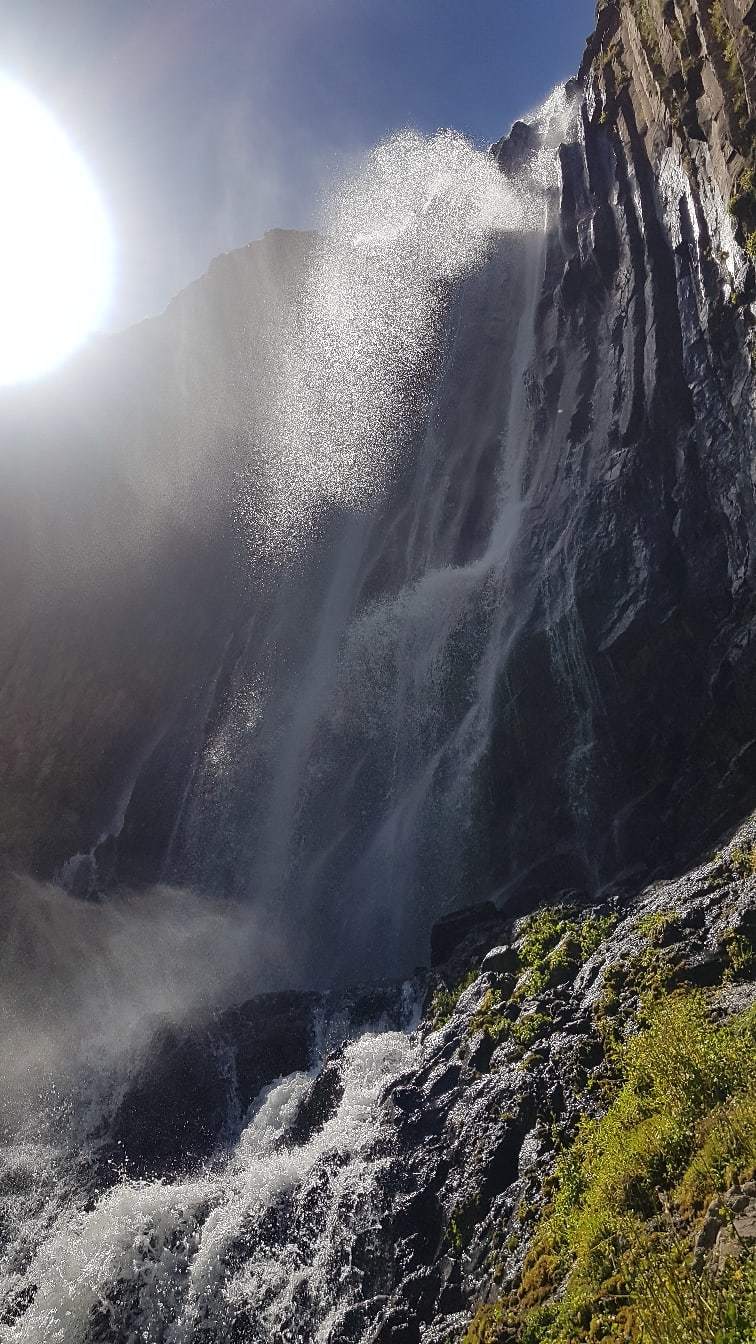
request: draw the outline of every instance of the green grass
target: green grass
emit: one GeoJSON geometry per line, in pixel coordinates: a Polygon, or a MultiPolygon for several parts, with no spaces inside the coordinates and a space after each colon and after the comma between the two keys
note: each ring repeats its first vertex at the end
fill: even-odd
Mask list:
{"type": "Polygon", "coordinates": [[[494,1344],[510,1340],[530,1344],[576,1344],[580,1341],[637,1340],[641,1344],[687,1344],[699,1340],[725,1344],[756,1338],[756,1283],[752,1267],[734,1265],[718,1281],[692,1271],[690,1239],[680,1232],[719,1190],[756,1168],[756,1010],[741,1014],[722,1025],[710,1021],[705,996],[695,991],[667,994],[646,1008],[642,1029],[619,1049],[619,1081],[605,1115],[585,1122],[557,1165],[553,1206],[544,1214],[531,1245],[518,1291],[479,1310],[464,1337],[466,1344],[494,1344]]]}
{"type": "Polygon", "coordinates": [[[756,874],[756,845],[750,844],[745,846],[735,847],[729,854],[729,866],[737,877],[741,879],[746,879],[756,874]]]}
{"type": "Polygon", "coordinates": [[[495,984],[485,992],[470,1022],[471,1034],[482,1030],[495,1044],[509,1039],[525,1051],[547,1032],[551,1020],[539,1011],[521,1012],[522,1001],[540,994],[549,988],[573,979],[587,959],[600,947],[617,923],[612,916],[599,917],[591,913],[580,916],[568,907],[545,907],[528,917],[524,922],[518,948],[519,979],[513,993],[509,994],[503,984],[495,984]]]}
{"type": "Polygon", "coordinates": [[[434,993],[431,1003],[429,1014],[433,1029],[438,1030],[450,1020],[462,995],[478,977],[479,971],[473,967],[454,987],[439,986],[434,993]]]}
{"type": "Polygon", "coordinates": [[[674,921],[673,913],[666,911],[658,911],[646,915],[639,919],[636,926],[639,933],[653,943],[657,944],[661,942],[666,931],[674,921]]]}
{"type": "Polygon", "coordinates": [[[546,907],[529,916],[519,947],[519,960],[524,973],[517,992],[520,997],[534,996],[555,985],[573,979],[586,960],[600,947],[617,923],[614,917],[589,914],[579,917],[567,907],[546,907]]]}
{"type": "Polygon", "coordinates": [[[482,1030],[493,1041],[497,1043],[505,1039],[511,1034],[513,1021],[507,1010],[509,1001],[499,988],[490,988],[484,994],[471,1020],[469,1030],[472,1035],[482,1030]]]}

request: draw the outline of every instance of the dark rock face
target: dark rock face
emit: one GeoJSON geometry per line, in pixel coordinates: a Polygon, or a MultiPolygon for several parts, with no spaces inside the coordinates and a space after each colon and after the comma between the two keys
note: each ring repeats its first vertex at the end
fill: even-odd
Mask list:
{"type": "Polygon", "coordinates": [[[338,1055],[327,1060],[298,1106],[296,1114],[286,1136],[286,1141],[294,1145],[300,1145],[309,1141],[323,1126],[335,1111],[343,1095],[344,1090],[338,1055]]]}
{"type": "MultiPolygon", "coordinates": [[[[633,4],[603,4],[582,72],[586,90],[581,141],[563,148],[559,234],[553,237],[539,316],[539,354],[530,374],[534,416],[528,511],[513,569],[520,616],[508,657],[486,771],[489,794],[507,805],[489,813],[491,878],[511,893],[529,882],[552,890],[572,883],[590,890],[626,871],[664,862],[745,813],[754,795],[753,629],[753,381],[750,361],[752,264],[733,238],[733,220],[715,201],[717,186],[726,205],[736,187],[751,141],[738,127],[705,5],[687,5],[683,36],[670,8],[650,3],[654,32],[639,31],[633,4]],[[694,136],[685,122],[695,87],[698,130],[694,136]]],[[[732,6],[727,10],[742,59],[738,77],[749,100],[753,37],[732,6]]]]}
{"type": "Polygon", "coordinates": [[[142,1176],[168,1175],[179,1172],[211,1154],[224,1137],[230,1138],[260,1090],[279,1076],[309,1069],[313,1054],[313,1012],[318,999],[315,994],[266,994],[227,1012],[203,1031],[186,1031],[164,1023],[158,1024],[130,1077],[126,1092],[109,1124],[100,1151],[100,1171],[120,1164],[130,1173],[142,1176]]]}
{"type": "Polygon", "coordinates": [[[227,1084],[209,1036],[187,1036],[164,1024],[157,1029],[149,1045],[147,1058],[131,1077],[126,1094],[114,1117],[104,1147],[104,1161],[107,1166],[121,1162],[124,1168],[142,1176],[174,1172],[197,1160],[211,1150],[222,1130],[227,1112],[227,1084]]]}
{"type": "Polygon", "coordinates": [[[510,133],[491,147],[491,152],[502,172],[506,174],[515,174],[531,162],[540,145],[540,138],[536,130],[526,122],[516,121],[513,126],[510,133]]]}
{"type": "Polygon", "coordinates": [[[485,902],[476,906],[468,907],[452,913],[434,925],[431,931],[431,967],[436,967],[448,961],[455,950],[472,934],[480,932],[484,940],[490,926],[500,918],[493,902],[485,902]]]}

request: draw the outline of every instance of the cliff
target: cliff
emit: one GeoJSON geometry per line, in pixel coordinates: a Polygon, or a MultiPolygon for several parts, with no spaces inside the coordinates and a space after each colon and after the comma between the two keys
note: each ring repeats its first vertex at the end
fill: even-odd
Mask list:
{"type": "Polygon", "coordinates": [[[511,877],[584,886],[691,849],[738,817],[752,799],[753,490],[752,262],[748,254],[752,32],[733,7],[647,4],[602,5],[581,72],[586,91],[582,142],[564,149],[560,221],[539,316],[540,350],[532,385],[535,427],[531,456],[533,499],[517,564],[521,627],[510,655],[491,757],[491,793],[508,801],[508,816],[494,819],[492,863],[511,877]]]}
{"type": "Polygon", "coordinates": [[[520,181],[560,125],[559,173],[537,198],[546,225],[499,238],[474,273],[446,287],[444,317],[417,419],[384,489],[358,514],[331,505],[295,564],[245,559],[246,533],[235,524],[239,464],[266,428],[260,409],[281,335],[271,309],[297,310],[312,240],[280,235],[222,263],[161,322],[126,335],[46,405],[29,394],[1,413],[34,455],[2,534],[9,582],[0,713],[3,735],[3,836],[8,855],[92,898],[162,877],[253,908],[277,949],[265,971],[274,990],[192,1022],[153,1017],[112,1078],[92,1069],[49,1108],[55,1142],[13,1145],[1,1176],[12,1199],[3,1322],[16,1340],[105,1344],[135,1338],[264,1344],[283,1338],[332,1344],[742,1344],[756,1330],[756,1080],[754,1073],[756,802],[754,391],[754,7],[742,0],[607,0],[575,84],[530,125],[519,123],[492,151],[505,180],[520,181]],[[66,444],[81,444],[81,471],[55,458],[62,408],[66,444]],[[387,984],[344,991],[333,984],[384,974],[387,984]],[[23,540],[30,515],[41,519],[36,553],[23,540]],[[92,481],[98,446],[118,445],[92,481]]]}
{"type": "MultiPolygon", "coordinates": [[[[541,895],[572,890],[592,895],[693,858],[754,805],[756,734],[752,689],[754,608],[752,138],[753,31],[738,5],[601,5],[560,157],[560,185],[548,190],[546,235],[503,235],[477,273],[451,287],[443,349],[423,421],[406,434],[402,463],[365,513],[332,512],[296,567],[252,558],[241,520],[259,445],[266,441],[273,364],[305,281],[313,241],[280,234],[219,262],[161,318],[112,339],[47,388],[5,397],[4,581],[1,832],[7,861],[89,892],[165,878],[258,904],[271,921],[288,911],[289,977],[334,979],[412,969],[439,912],[485,898],[524,910],[541,895]]],[[[494,149],[503,173],[517,178],[549,131],[549,120],[516,130],[494,149]]]]}
{"type": "Polygon", "coordinates": [[[51,877],[69,859],[119,831],[133,782],[168,727],[181,717],[180,734],[190,736],[224,643],[248,600],[248,580],[239,577],[247,548],[233,517],[242,459],[254,432],[280,325],[296,299],[312,236],[273,230],[264,240],[214,261],[206,276],[177,297],[163,315],[121,333],[97,339],[68,367],[39,385],[5,390],[0,400],[0,605],[0,855],[7,865],[51,877]]]}

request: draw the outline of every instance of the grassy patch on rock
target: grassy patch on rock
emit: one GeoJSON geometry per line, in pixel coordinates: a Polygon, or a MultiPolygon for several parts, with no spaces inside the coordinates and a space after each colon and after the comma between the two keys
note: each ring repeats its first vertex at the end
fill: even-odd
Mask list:
{"type": "Polygon", "coordinates": [[[519,946],[519,959],[523,972],[517,990],[519,997],[534,996],[555,985],[573,979],[584,963],[597,950],[616,924],[614,917],[586,914],[581,917],[563,907],[546,907],[530,917],[526,924],[519,946]]]}
{"type": "Polygon", "coordinates": [[[689,990],[659,996],[642,1010],[636,1034],[618,1047],[615,1090],[604,1115],[584,1120],[573,1143],[565,1150],[556,1168],[553,1200],[536,1229],[518,1287],[496,1303],[480,1307],[464,1336],[465,1344],[576,1344],[580,1341],[634,1340],[642,1344],[736,1344],[756,1337],[756,1273],[752,1259],[734,1260],[716,1275],[709,1267],[694,1268],[692,1237],[696,1220],[712,1197],[738,1179],[750,1177],[756,1167],[756,1009],[719,1023],[711,1018],[705,994],[689,990]]]}
{"type": "Polygon", "coordinates": [[[441,985],[435,990],[431,1003],[429,1014],[432,1026],[434,1030],[440,1029],[450,1020],[462,995],[472,984],[479,975],[479,971],[475,968],[471,968],[467,973],[456,985],[449,987],[441,985]]]}
{"type": "Polygon", "coordinates": [[[495,1045],[509,1039],[524,1052],[549,1031],[551,1018],[539,1011],[522,1007],[526,1001],[537,997],[546,991],[572,982],[590,956],[599,948],[618,921],[612,916],[599,916],[591,912],[580,914],[570,907],[559,906],[544,908],[527,917],[521,925],[517,948],[516,965],[517,981],[513,989],[509,975],[487,989],[470,1020],[470,1033],[483,1032],[495,1045]]]}

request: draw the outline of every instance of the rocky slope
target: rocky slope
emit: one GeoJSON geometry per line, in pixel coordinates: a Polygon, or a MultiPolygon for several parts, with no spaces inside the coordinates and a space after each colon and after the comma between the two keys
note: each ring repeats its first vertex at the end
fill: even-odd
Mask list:
{"type": "Polygon", "coordinates": [[[5,1321],[29,1341],[71,1316],[74,1340],[109,1344],[134,1338],[265,1344],[279,1338],[335,1344],[575,1344],[590,1340],[738,1344],[756,1329],[756,823],[750,820],[732,844],[689,873],[603,905],[551,904],[513,921],[485,904],[449,917],[433,931],[433,971],[416,984],[325,996],[292,993],[262,996],[213,1020],[203,1031],[158,1027],[104,1125],[66,1159],[83,1192],[72,1225],[88,1255],[63,1238],[64,1278],[44,1283],[48,1261],[23,1241],[13,1249],[17,1288],[4,1300],[5,1321]],[[396,1050],[418,989],[425,998],[424,1012],[395,1061],[352,1108],[377,1053],[396,1050]]]}
{"type": "MultiPolygon", "coordinates": [[[[705,1210],[718,1208],[728,1179],[753,1175],[753,1118],[754,896],[751,841],[745,839],[678,881],[659,882],[620,907],[550,907],[498,929],[485,909],[437,972],[452,991],[436,990],[423,1030],[424,1044],[416,1067],[385,1098],[386,1125],[394,1130],[392,1172],[380,1234],[371,1245],[369,1282],[386,1300],[364,1305],[383,1321],[369,1339],[500,1341],[637,1337],[620,1309],[633,1300],[632,1278],[623,1263],[623,1226],[611,1224],[612,1200],[685,1249],[724,1249],[726,1214],[718,1222],[705,1210]],[[570,1187],[570,1161],[593,1122],[595,1132],[623,1086],[622,1041],[639,1041],[652,1023],[653,1050],[668,1052],[667,1067],[681,1070],[682,1088],[691,1087],[687,1010],[699,994],[714,1022],[733,1021],[744,1031],[745,1077],[739,1082],[750,1108],[748,1135],[716,1166],[696,1165],[694,1142],[688,1152],[654,1150],[653,1107],[620,1121],[620,1140],[631,1156],[624,1166],[613,1149],[600,1154],[604,1225],[588,1227],[591,1255],[606,1236],[613,1243],[598,1273],[593,1263],[573,1302],[564,1288],[585,1269],[572,1243],[560,1247],[550,1220],[561,1199],[573,1198],[577,1213],[593,1193],[570,1187]],[[687,1168],[699,1179],[687,1201],[678,1195],[687,1168]],[[647,1165],[634,1145],[638,1137],[649,1155],[647,1165]]],[[[736,1208],[744,1217],[738,1255],[756,1242],[756,1185],[736,1208]]],[[[753,1329],[755,1304],[750,1297],[742,1319],[753,1329]]]]}

